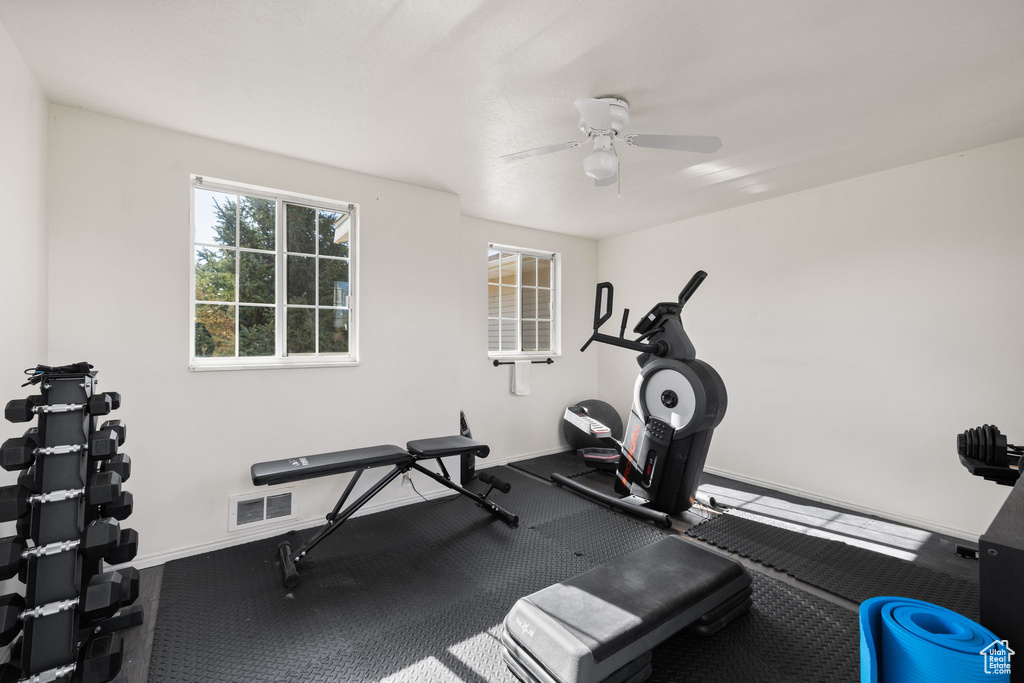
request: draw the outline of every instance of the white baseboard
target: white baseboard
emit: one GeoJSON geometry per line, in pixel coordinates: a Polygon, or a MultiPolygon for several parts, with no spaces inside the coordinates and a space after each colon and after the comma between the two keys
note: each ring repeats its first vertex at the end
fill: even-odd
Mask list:
{"type": "MultiPolygon", "coordinates": [[[[274,537],[290,530],[300,531],[324,525],[325,518],[321,515],[317,517],[300,520],[290,520],[282,524],[262,525],[257,529],[234,533],[229,537],[220,538],[197,544],[149,554],[137,556],[129,565],[141,569],[158,566],[170,561],[196,555],[208,553],[258,540],[274,537]]],[[[423,493],[423,498],[413,495],[390,501],[374,504],[367,504],[352,516],[357,517],[399,507],[425,499],[432,500],[457,495],[455,491],[445,490],[423,493]]]]}
{"type": "Polygon", "coordinates": [[[763,480],[716,468],[705,467],[704,471],[712,474],[819,502],[847,509],[855,512],[880,518],[894,523],[912,526],[928,531],[939,533],[969,542],[977,542],[977,535],[962,529],[947,527],[926,519],[885,510],[874,509],[845,500],[832,498],[774,482],[763,480]]]}

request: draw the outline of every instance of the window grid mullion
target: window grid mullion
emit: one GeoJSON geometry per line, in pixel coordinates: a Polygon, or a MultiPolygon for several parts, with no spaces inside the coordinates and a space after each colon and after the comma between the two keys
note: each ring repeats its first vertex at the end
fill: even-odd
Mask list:
{"type": "Polygon", "coordinates": [[[523,350],[523,339],[522,330],[523,326],[522,305],[523,288],[522,267],[522,252],[516,254],[517,283],[515,291],[516,300],[517,336],[517,346],[516,350],[521,353],[523,350]]]}
{"type": "Polygon", "coordinates": [[[275,233],[277,237],[275,258],[278,268],[276,272],[275,321],[275,357],[287,357],[285,329],[287,322],[286,308],[283,303],[287,300],[285,294],[286,281],[285,277],[286,259],[284,253],[286,246],[286,215],[285,204],[283,200],[278,199],[275,203],[275,233]]]}
{"type": "Polygon", "coordinates": [[[315,276],[314,289],[314,319],[313,332],[315,343],[315,356],[319,356],[320,341],[319,336],[319,310],[316,308],[319,304],[320,299],[319,290],[320,283],[319,272],[320,260],[319,256],[320,228],[320,211],[315,209],[315,218],[314,225],[315,229],[314,240],[314,255],[315,267],[314,272],[315,276]]]}
{"type": "Polygon", "coordinates": [[[236,208],[235,212],[236,216],[235,237],[235,294],[234,301],[235,305],[234,326],[234,356],[239,358],[239,335],[240,309],[238,305],[240,300],[240,230],[241,196],[236,194],[236,208]]]}

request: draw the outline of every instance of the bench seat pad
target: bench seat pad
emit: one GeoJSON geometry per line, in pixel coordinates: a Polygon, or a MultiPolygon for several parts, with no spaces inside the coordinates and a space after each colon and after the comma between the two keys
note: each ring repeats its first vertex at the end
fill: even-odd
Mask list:
{"type": "Polygon", "coordinates": [[[676,536],[669,536],[655,543],[610,561],[564,582],[553,585],[520,599],[505,618],[503,640],[511,640],[558,683],[593,683],[604,680],[672,635],[750,586],[751,576],[737,561],[676,536]]]}
{"type": "Polygon", "coordinates": [[[410,453],[394,445],[382,445],[258,463],[251,466],[251,477],[254,485],[272,485],[355,471],[383,465],[395,465],[410,459],[410,453]]]}
{"type": "Polygon", "coordinates": [[[407,446],[408,451],[419,459],[435,458],[455,455],[470,454],[479,457],[487,457],[490,449],[486,445],[460,435],[456,435],[408,441],[407,446]]]}

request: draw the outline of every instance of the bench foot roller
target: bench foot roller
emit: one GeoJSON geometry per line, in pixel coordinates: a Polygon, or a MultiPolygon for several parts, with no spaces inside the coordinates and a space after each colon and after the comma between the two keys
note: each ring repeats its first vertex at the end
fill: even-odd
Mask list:
{"type": "Polygon", "coordinates": [[[673,536],[604,564],[578,576],[520,599],[505,618],[502,639],[504,660],[516,677],[527,683],[641,683],[652,673],[651,649],[684,628],[695,634],[712,635],[751,606],[751,577],[737,561],[673,536]]]}

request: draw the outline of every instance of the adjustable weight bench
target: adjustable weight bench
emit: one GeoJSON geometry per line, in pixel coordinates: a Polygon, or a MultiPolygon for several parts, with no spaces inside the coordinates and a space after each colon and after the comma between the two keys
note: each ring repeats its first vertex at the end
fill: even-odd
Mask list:
{"type": "Polygon", "coordinates": [[[293,551],[289,542],[283,542],[277,547],[285,586],[293,589],[300,579],[296,565],[319,543],[395,479],[413,469],[471,499],[490,513],[514,528],[518,525],[518,517],[503,509],[487,497],[494,488],[507,494],[511,488],[509,484],[483,472],[478,478],[492,487],[482,495],[469,490],[453,482],[441,458],[449,456],[469,454],[482,458],[489,454],[489,447],[463,436],[448,436],[409,441],[405,450],[393,445],[384,445],[257,463],[251,466],[251,477],[254,485],[274,485],[331,475],[351,472],[355,473],[331,512],[327,516],[327,523],[310,536],[298,549],[293,551]],[[362,473],[367,469],[386,465],[394,466],[389,472],[347,507],[343,507],[362,473]],[[422,466],[419,461],[435,459],[442,472],[438,474],[422,466]]]}

